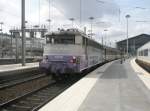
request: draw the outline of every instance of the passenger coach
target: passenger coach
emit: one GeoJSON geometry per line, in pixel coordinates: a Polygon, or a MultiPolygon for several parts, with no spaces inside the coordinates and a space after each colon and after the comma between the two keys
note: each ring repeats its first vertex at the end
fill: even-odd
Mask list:
{"type": "Polygon", "coordinates": [[[139,48],[137,52],[137,60],[139,60],[139,61],[144,63],[142,64],[146,64],[149,65],[150,68],[150,42],[148,42],[148,43],[139,48]]]}

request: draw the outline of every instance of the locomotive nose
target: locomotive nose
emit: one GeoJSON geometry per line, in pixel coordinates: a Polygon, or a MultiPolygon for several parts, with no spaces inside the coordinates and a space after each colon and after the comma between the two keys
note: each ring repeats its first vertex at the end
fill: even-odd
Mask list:
{"type": "Polygon", "coordinates": [[[73,56],[67,56],[54,55],[50,56],[45,56],[43,63],[42,61],[42,66],[50,73],[58,73],[56,74],[60,73],[58,74],[70,73],[79,72],[79,66],[80,62],[78,58],[79,57],[73,56]]]}

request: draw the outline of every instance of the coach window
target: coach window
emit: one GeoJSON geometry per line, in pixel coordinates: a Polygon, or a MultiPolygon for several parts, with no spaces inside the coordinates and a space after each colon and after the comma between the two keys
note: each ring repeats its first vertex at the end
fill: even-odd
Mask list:
{"type": "Polygon", "coordinates": [[[82,45],[85,46],[86,44],[86,38],[84,37],[82,37],[82,45]]]}
{"type": "Polygon", "coordinates": [[[139,52],[139,56],[142,56],[142,52],[140,50],[139,52]]]}
{"type": "Polygon", "coordinates": [[[144,56],[144,51],[142,49],[142,56],[144,56]]]}
{"type": "Polygon", "coordinates": [[[139,50],[138,55],[141,56],[141,51],[140,52],[139,50]]]}
{"type": "Polygon", "coordinates": [[[148,49],[147,49],[145,50],[144,51],[144,56],[148,56],[148,49]]]}
{"type": "Polygon", "coordinates": [[[88,46],[88,39],[85,37],[81,37],[83,38],[82,41],[82,45],[84,46],[88,46]]]}
{"type": "Polygon", "coordinates": [[[75,40],[75,44],[78,45],[82,45],[83,40],[82,37],[83,36],[77,35],[76,34],[75,40]]]}

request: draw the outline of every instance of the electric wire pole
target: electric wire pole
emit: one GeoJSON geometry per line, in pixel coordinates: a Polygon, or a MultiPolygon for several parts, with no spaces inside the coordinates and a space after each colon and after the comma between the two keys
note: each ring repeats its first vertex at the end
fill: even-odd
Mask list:
{"type": "Polygon", "coordinates": [[[129,40],[128,42],[129,36],[129,32],[128,28],[129,28],[128,24],[128,20],[130,17],[130,15],[126,15],[125,18],[126,16],[127,24],[127,50],[126,48],[127,54],[127,58],[129,55],[129,40]]]}
{"type": "Polygon", "coordinates": [[[21,12],[22,17],[21,15],[22,19],[21,17],[22,26],[21,24],[22,36],[22,66],[25,66],[26,64],[25,58],[26,52],[26,48],[25,43],[26,45],[25,31],[25,0],[22,0],[22,4],[21,2],[22,8],[21,6],[22,12],[21,10],[22,14],[21,12]]]}

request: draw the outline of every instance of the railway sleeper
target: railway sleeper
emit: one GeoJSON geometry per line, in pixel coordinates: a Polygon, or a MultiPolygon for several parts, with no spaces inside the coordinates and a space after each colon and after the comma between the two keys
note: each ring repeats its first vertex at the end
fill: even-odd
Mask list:
{"type": "Polygon", "coordinates": [[[36,106],[40,104],[41,102],[42,101],[38,102],[33,101],[35,102],[33,102],[29,101],[31,102],[27,101],[26,102],[20,103],[21,102],[17,103],[17,105],[24,106],[29,106],[30,108],[31,109],[36,106]]]}
{"type": "Polygon", "coordinates": [[[18,109],[20,109],[20,111],[30,109],[32,108],[28,106],[22,106],[14,104],[9,107],[12,107],[18,109]]]}
{"type": "Polygon", "coordinates": [[[35,98],[30,97],[26,98],[26,100],[33,101],[42,101],[42,99],[40,98],[35,98]]]}
{"type": "Polygon", "coordinates": [[[34,95],[31,97],[43,98],[43,99],[47,98],[47,96],[39,95],[34,95]]]}

